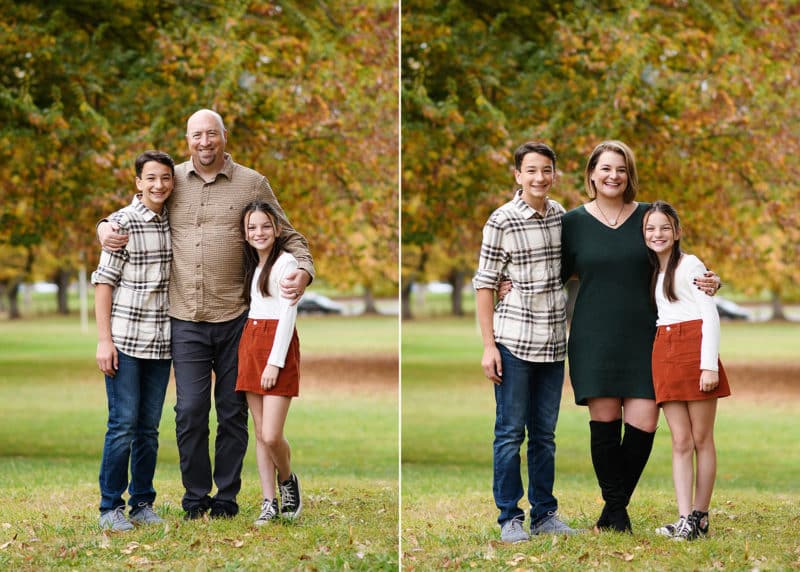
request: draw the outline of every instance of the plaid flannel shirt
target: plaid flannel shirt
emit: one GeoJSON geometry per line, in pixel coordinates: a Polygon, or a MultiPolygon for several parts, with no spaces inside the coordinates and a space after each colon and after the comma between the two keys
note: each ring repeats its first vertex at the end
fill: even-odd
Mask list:
{"type": "Polygon", "coordinates": [[[510,279],[513,285],[511,292],[495,305],[493,320],[495,342],[505,346],[518,358],[533,362],[548,362],[565,360],[566,354],[566,298],[560,276],[561,268],[561,220],[565,210],[559,203],[548,199],[544,217],[525,203],[519,190],[512,200],[498,208],[489,218],[484,228],[478,269],[473,279],[474,289],[487,288],[494,290],[504,278],[510,279]]]}
{"type": "Polygon", "coordinates": [[[129,233],[129,241],[125,248],[115,252],[102,251],[98,266],[91,278],[92,284],[109,284],[114,286],[111,313],[111,327],[112,339],[116,348],[127,355],[145,359],[167,359],[171,357],[170,343],[171,339],[170,322],[168,315],[168,287],[172,254],[169,222],[166,206],[161,214],[154,213],[145,206],[137,194],[130,205],[112,214],[108,219],[119,224],[121,231],[129,233]]]}

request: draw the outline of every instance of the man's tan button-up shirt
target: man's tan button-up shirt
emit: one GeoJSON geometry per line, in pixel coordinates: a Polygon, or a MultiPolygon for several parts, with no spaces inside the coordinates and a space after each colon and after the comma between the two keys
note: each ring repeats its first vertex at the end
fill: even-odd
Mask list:
{"type": "Polygon", "coordinates": [[[240,227],[241,210],[253,200],[263,200],[275,206],[280,216],[283,235],[289,236],[286,248],[298,261],[299,268],[308,271],[313,280],[314,268],[307,240],[290,225],[266,178],[254,170],[239,165],[226,153],[223,169],[212,182],[206,183],[195,170],[191,159],[175,167],[175,188],[169,200],[169,219],[172,236],[173,255],[169,287],[170,317],[196,322],[223,322],[236,318],[248,308],[243,299],[243,236],[240,227]]]}

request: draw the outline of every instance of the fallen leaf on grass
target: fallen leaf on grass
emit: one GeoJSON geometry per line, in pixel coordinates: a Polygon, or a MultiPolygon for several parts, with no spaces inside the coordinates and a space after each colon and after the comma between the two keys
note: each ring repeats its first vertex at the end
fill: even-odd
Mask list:
{"type": "Polygon", "coordinates": [[[497,545],[497,541],[490,541],[487,546],[486,552],[484,554],[483,558],[486,560],[494,560],[496,553],[495,548],[497,545]]]}
{"type": "Polygon", "coordinates": [[[511,558],[511,559],[506,561],[506,564],[510,566],[514,566],[527,559],[527,555],[520,553],[515,553],[511,558]]]}
{"type": "Polygon", "coordinates": [[[445,569],[451,567],[455,568],[459,568],[462,560],[462,558],[451,559],[448,557],[444,557],[440,563],[439,568],[445,569]]]}
{"type": "Polygon", "coordinates": [[[135,550],[139,548],[139,543],[134,541],[135,542],[130,542],[126,547],[126,548],[120,550],[121,553],[124,554],[128,555],[132,554],[135,550]]]}
{"type": "Polygon", "coordinates": [[[629,562],[633,560],[634,560],[634,555],[630,553],[624,552],[613,552],[612,555],[623,560],[624,561],[629,562]]]}
{"type": "Polygon", "coordinates": [[[103,532],[100,536],[100,538],[98,544],[100,548],[109,548],[111,545],[111,541],[108,533],[107,532],[103,532]]]}
{"type": "Polygon", "coordinates": [[[6,542],[1,545],[0,546],[0,550],[4,550],[14,542],[13,538],[12,540],[6,542]]]}
{"type": "Polygon", "coordinates": [[[9,529],[13,526],[9,523],[5,522],[0,525],[1,526],[5,529],[9,529]]]}
{"type": "Polygon", "coordinates": [[[138,566],[142,566],[147,565],[152,563],[147,557],[139,556],[132,556],[127,560],[132,564],[138,566]]]}

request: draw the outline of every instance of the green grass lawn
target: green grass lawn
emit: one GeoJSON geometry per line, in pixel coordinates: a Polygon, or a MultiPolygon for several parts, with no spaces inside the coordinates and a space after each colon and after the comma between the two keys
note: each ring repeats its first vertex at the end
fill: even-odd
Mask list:
{"type": "MultiPolygon", "coordinates": [[[[164,526],[144,527],[127,534],[103,534],[97,527],[99,495],[97,478],[106,420],[105,386],[94,362],[95,332],[82,333],[77,319],[72,316],[0,323],[0,569],[46,569],[63,566],[85,569],[148,568],[161,569],[392,570],[398,567],[398,399],[396,391],[308,390],[292,404],[285,432],[293,447],[293,464],[303,487],[304,509],[299,521],[257,528],[251,524],[260,509],[260,490],[252,442],[244,466],[239,516],[228,521],[183,521],[180,503],[182,494],[174,425],[174,386],[170,384],[161,424],[159,461],[156,473],[157,508],[167,520],[164,526]]],[[[355,318],[303,317],[297,322],[305,356],[353,354],[368,359],[371,354],[397,354],[397,317],[355,318]]]]}
{"type": "MultiPolygon", "coordinates": [[[[630,507],[635,535],[587,534],[569,538],[535,537],[531,542],[515,545],[501,544],[491,492],[494,401],[491,387],[480,371],[481,344],[474,318],[408,321],[403,323],[402,360],[402,558],[404,568],[425,570],[442,568],[508,570],[526,569],[677,570],[780,570],[800,567],[798,536],[800,493],[800,456],[797,452],[799,402],[774,399],[751,402],[734,396],[720,401],[716,432],[718,472],[711,514],[712,536],[706,540],[681,544],[653,535],[654,528],[677,518],[671,475],[671,453],[668,427],[662,417],[653,453],[630,507]]],[[[557,469],[555,489],[561,515],[573,526],[590,529],[603,506],[589,457],[588,410],[574,405],[570,388],[566,387],[557,430],[557,469]]],[[[722,353],[737,362],[796,362],[800,328],[797,324],[744,324],[724,322],[722,353]]]]}

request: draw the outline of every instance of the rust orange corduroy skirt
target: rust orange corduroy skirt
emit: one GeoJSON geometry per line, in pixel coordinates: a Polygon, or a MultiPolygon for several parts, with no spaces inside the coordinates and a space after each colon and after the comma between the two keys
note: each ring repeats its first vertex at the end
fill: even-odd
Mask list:
{"type": "Polygon", "coordinates": [[[652,356],[652,373],[656,400],[659,405],[668,401],[693,401],[725,397],[731,394],[726,374],[721,362],[718,359],[719,384],[714,391],[704,392],[700,390],[700,372],[702,333],[702,320],[694,320],[665,326],[658,326],[652,356]]]}
{"type": "Polygon", "coordinates": [[[238,350],[238,372],[236,386],[236,391],[245,391],[263,395],[269,395],[295,397],[299,395],[299,367],[300,363],[299,340],[296,329],[293,333],[286,357],[284,367],[280,369],[276,384],[272,389],[262,390],[260,382],[262,373],[266,365],[273,343],[278,323],[276,319],[256,319],[248,318],[242,334],[238,350]]]}

